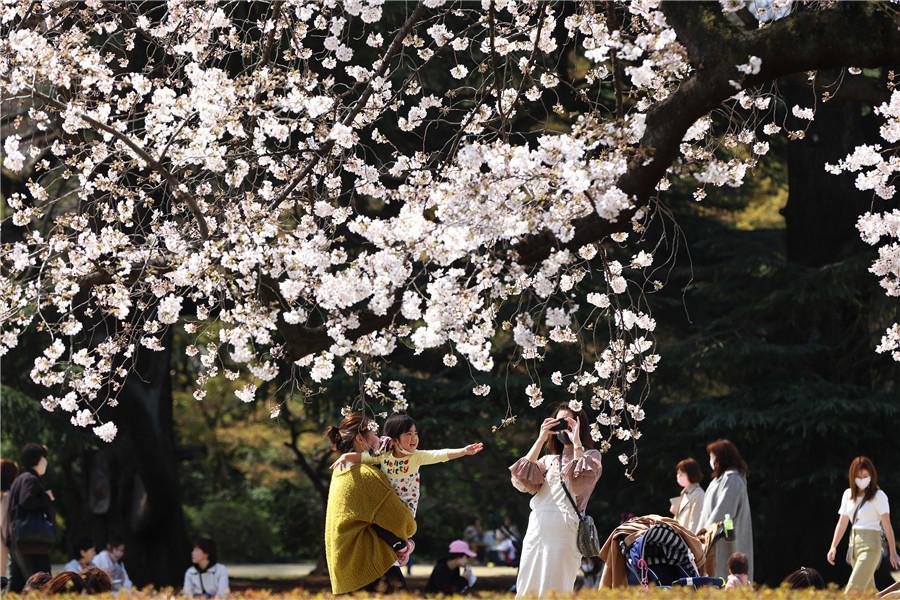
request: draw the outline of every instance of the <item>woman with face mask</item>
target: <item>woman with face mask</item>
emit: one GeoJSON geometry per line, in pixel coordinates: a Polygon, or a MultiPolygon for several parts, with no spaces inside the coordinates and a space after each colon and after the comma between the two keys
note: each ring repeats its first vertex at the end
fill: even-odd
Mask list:
{"type": "Polygon", "coordinates": [[[883,531],[888,544],[890,565],[895,569],[900,568],[900,560],[896,548],[896,542],[891,524],[888,497],[879,487],[877,472],[871,460],[863,455],[852,459],[848,475],[849,485],[842,497],[838,519],[827,558],[828,562],[834,566],[836,559],[836,549],[849,523],[851,530],[847,559],[853,569],[845,591],[867,593],[876,591],[874,577],[882,558],[881,536],[883,531]]]}
{"type": "Polygon", "coordinates": [[[681,525],[695,534],[700,528],[700,518],[705,492],[699,484],[702,478],[702,472],[698,463],[692,458],[681,460],[676,466],[676,482],[682,489],[681,494],[673,499],[670,509],[672,514],[681,525]]]}
{"type": "Polygon", "coordinates": [[[729,574],[728,567],[728,560],[736,551],[747,555],[748,568],[747,573],[749,581],[753,582],[754,570],[752,518],[747,488],[748,467],[735,445],[727,439],[719,439],[707,445],[712,473],[712,478],[704,496],[699,523],[700,529],[710,529],[730,516],[733,526],[733,536],[731,540],[719,539],[714,546],[715,564],[715,577],[727,578],[729,574]]]}
{"type": "Polygon", "coordinates": [[[601,455],[593,447],[593,441],[589,433],[587,415],[582,411],[576,413],[564,402],[542,423],[539,435],[529,452],[510,467],[513,486],[521,492],[533,494],[530,517],[522,548],[520,565],[516,586],[517,597],[532,596],[544,597],[552,592],[568,594],[573,593],[582,557],[577,548],[578,515],[566,492],[572,496],[579,512],[583,512],[601,474],[601,455]],[[546,445],[547,449],[545,456],[539,456],[546,445]]]}

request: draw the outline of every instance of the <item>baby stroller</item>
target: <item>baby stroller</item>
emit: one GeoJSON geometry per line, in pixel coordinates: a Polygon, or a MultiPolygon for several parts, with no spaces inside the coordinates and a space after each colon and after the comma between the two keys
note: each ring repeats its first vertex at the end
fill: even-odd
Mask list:
{"type": "MultiPolygon", "coordinates": [[[[617,541],[625,562],[628,585],[654,585],[662,587],[681,586],[698,587],[723,587],[725,582],[720,578],[702,577],[697,567],[695,558],[685,540],[671,526],[661,522],[652,525],[628,546],[624,537],[619,537],[617,541]]],[[[721,527],[718,527],[713,542],[721,536],[721,527]]]]}

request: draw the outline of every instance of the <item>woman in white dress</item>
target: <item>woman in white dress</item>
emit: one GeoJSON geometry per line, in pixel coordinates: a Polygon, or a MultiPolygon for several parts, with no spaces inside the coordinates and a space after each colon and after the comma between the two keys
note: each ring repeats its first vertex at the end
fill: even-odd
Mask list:
{"type": "Polygon", "coordinates": [[[574,498],[579,510],[584,510],[601,474],[601,454],[594,449],[587,422],[587,416],[583,411],[576,413],[566,404],[561,404],[541,426],[539,436],[527,454],[510,467],[514,488],[534,495],[530,503],[531,512],[522,550],[519,572],[516,585],[517,597],[532,596],[542,597],[554,592],[567,594],[573,592],[582,558],[577,548],[577,533],[579,518],[563,487],[563,482],[574,498]],[[551,430],[562,422],[567,429],[556,434],[551,430]],[[544,456],[539,455],[546,444],[548,450],[544,456]]]}

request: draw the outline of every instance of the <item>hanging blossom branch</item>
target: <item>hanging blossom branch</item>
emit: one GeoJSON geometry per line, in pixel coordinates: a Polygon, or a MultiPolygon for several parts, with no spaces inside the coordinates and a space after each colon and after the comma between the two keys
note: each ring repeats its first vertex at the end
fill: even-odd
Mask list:
{"type": "MultiPolygon", "coordinates": [[[[634,1],[598,10],[596,4],[492,1],[483,6],[424,0],[407,12],[406,4],[290,2],[227,5],[181,2],[148,13],[143,3],[119,3],[113,8],[43,3],[4,6],[1,75],[3,101],[24,107],[23,117],[4,129],[4,168],[23,175],[27,183],[8,200],[19,236],[0,246],[0,350],[7,352],[26,329],[39,326],[49,338],[30,375],[50,391],[42,403],[47,410],[62,410],[109,441],[116,433],[108,412],[135,352],[159,350],[167,328],[180,323],[193,339],[186,356],[201,366],[194,396],[201,401],[210,377],[242,378],[238,398],[254,402],[257,387],[289,363],[297,378],[323,384],[340,367],[354,375],[364,363],[397,353],[401,341],[416,353],[440,350],[448,368],[464,359],[475,372],[491,372],[507,341],[516,349],[512,365],[533,377],[525,393],[531,407],[543,402],[539,361],[555,346],[575,346],[587,359],[573,372],[550,374],[551,384],[564,387],[574,409],[588,403],[597,413],[591,432],[605,453],[621,445],[619,459],[633,471],[649,376],[659,363],[646,296],[662,286],[653,273],[666,259],[653,222],[664,218],[666,192],[674,179],[695,183],[698,201],[713,187],[740,185],[779,128],[767,84],[784,75],[829,66],[875,66],[900,62],[900,43],[895,14],[874,3],[840,7],[760,16],[761,28],[748,32],[725,15],[735,4],[634,1]],[[582,79],[567,82],[556,69],[566,44],[590,64],[582,79]],[[42,148],[33,132],[52,130],[59,135],[42,148]],[[861,40],[836,50],[832,39],[861,40]],[[166,203],[166,188],[184,202],[166,203]],[[98,338],[100,320],[110,334],[98,338]],[[102,135],[81,135],[92,126],[102,135]]],[[[404,385],[366,376],[361,392],[404,409],[404,385]]],[[[476,380],[473,394],[493,393],[476,380]]]]}
{"type": "MultiPolygon", "coordinates": [[[[895,88],[889,100],[876,107],[874,112],[883,118],[884,122],[880,128],[880,134],[887,144],[860,145],[844,159],[835,164],[826,164],[826,171],[833,174],[856,173],[855,184],[858,189],[865,191],[871,190],[879,199],[890,200],[897,195],[896,184],[897,175],[900,171],[900,90],[895,88]]],[[[881,212],[868,212],[858,218],[857,227],[864,242],[878,247],[878,257],[868,270],[878,277],[881,285],[889,297],[900,298],[900,209],[881,212]],[[886,243],[881,243],[884,237],[886,243]]],[[[886,331],[876,349],[877,353],[889,353],[894,360],[900,362],[900,323],[893,323],[886,331]]],[[[895,73],[889,74],[892,87],[896,86],[895,73]]]]}

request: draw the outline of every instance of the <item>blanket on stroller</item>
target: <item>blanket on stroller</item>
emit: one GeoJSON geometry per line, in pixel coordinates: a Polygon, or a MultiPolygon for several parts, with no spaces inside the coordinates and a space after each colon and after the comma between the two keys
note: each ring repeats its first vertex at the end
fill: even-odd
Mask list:
{"type": "Polygon", "coordinates": [[[630,546],[653,525],[661,523],[669,526],[684,540],[694,557],[700,575],[714,576],[715,570],[715,554],[709,552],[715,538],[716,530],[708,531],[702,530],[697,534],[692,533],[673,519],[656,515],[648,515],[630,519],[613,530],[601,549],[599,557],[605,564],[600,584],[600,588],[626,587],[628,583],[626,563],[617,541],[622,537],[626,546],[630,546]]]}

